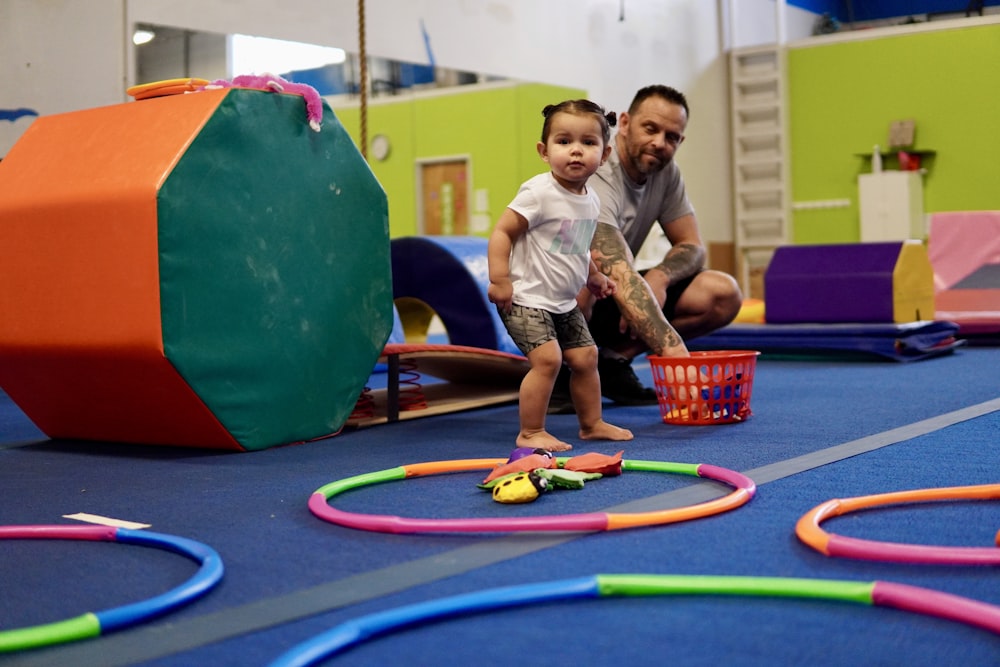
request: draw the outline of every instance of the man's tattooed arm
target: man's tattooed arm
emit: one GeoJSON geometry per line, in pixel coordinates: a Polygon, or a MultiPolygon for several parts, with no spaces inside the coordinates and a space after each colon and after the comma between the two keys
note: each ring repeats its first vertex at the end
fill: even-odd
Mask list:
{"type": "Polygon", "coordinates": [[[687,356],[688,352],[684,342],[666,318],[643,277],[633,267],[630,253],[619,230],[607,223],[599,223],[591,245],[593,259],[599,270],[614,281],[618,288],[614,297],[624,318],[632,332],[645,343],[654,354],[665,356],[687,356]]]}
{"type": "Polygon", "coordinates": [[[706,253],[704,247],[691,243],[679,243],[669,250],[661,263],[652,268],[661,271],[668,276],[670,285],[696,274],[704,265],[706,253]]]}

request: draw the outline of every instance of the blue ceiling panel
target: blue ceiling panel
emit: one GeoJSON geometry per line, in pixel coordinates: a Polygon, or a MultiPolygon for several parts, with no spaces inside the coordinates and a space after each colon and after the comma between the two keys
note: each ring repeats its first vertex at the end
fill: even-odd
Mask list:
{"type": "Polygon", "coordinates": [[[1000,0],[986,0],[982,2],[965,0],[788,0],[788,4],[817,14],[828,13],[842,21],[869,21],[928,14],[957,13],[972,12],[978,14],[980,4],[987,7],[1000,5],[1000,0]]]}

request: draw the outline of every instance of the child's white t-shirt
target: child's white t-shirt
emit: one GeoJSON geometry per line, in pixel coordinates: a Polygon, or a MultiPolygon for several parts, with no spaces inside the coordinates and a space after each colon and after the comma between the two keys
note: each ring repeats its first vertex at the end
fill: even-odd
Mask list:
{"type": "Polygon", "coordinates": [[[575,306],[577,293],[586,285],[589,273],[590,246],[596,227],[600,204],[597,196],[588,186],[586,194],[574,194],[560,185],[550,171],[529,179],[523,184],[508,208],[522,215],[528,222],[528,231],[516,241],[512,249],[510,264],[510,274],[513,285],[513,302],[519,305],[547,310],[556,313],[566,313],[575,306]]]}

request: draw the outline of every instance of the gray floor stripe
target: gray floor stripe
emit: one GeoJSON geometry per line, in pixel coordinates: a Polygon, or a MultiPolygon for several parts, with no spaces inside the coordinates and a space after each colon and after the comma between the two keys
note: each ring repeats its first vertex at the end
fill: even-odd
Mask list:
{"type": "MultiPolygon", "coordinates": [[[[492,538],[433,556],[349,577],[285,595],[173,623],[158,623],[102,638],[4,658],[4,665],[48,667],[53,664],[72,664],[78,667],[118,667],[178,654],[200,647],[394,593],[579,539],[580,534],[518,534],[492,538]]],[[[1000,410],[1000,398],[922,421],[744,472],[760,485],[936,431],[958,423],[1000,410]]],[[[705,482],[610,508],[609,512],[634,512],[687,505],[718,497],[718,484],[705,482]]],[[[260,656],[261,662],[277,656],[260,656]]]]}
{"type": "Polygon", "coordinates": [[[936,431],[958,423],[1000,410],[1000,398],[992,400],[925,420],[811,453],[744,472],[759,485],[857,455],[861,454],[936,431]]]}

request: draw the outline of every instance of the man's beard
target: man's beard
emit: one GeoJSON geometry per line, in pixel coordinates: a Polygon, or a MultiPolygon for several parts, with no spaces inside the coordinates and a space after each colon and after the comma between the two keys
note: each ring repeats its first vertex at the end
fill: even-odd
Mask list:
{"type": "Polygon", "coordinates": [[[632,158],[632,163],[635,169],[640,173],[648,176],[656,173],[662,170],[669,164],[670,160],[653,153],[641,151],[636,156],[632,158]]]}

